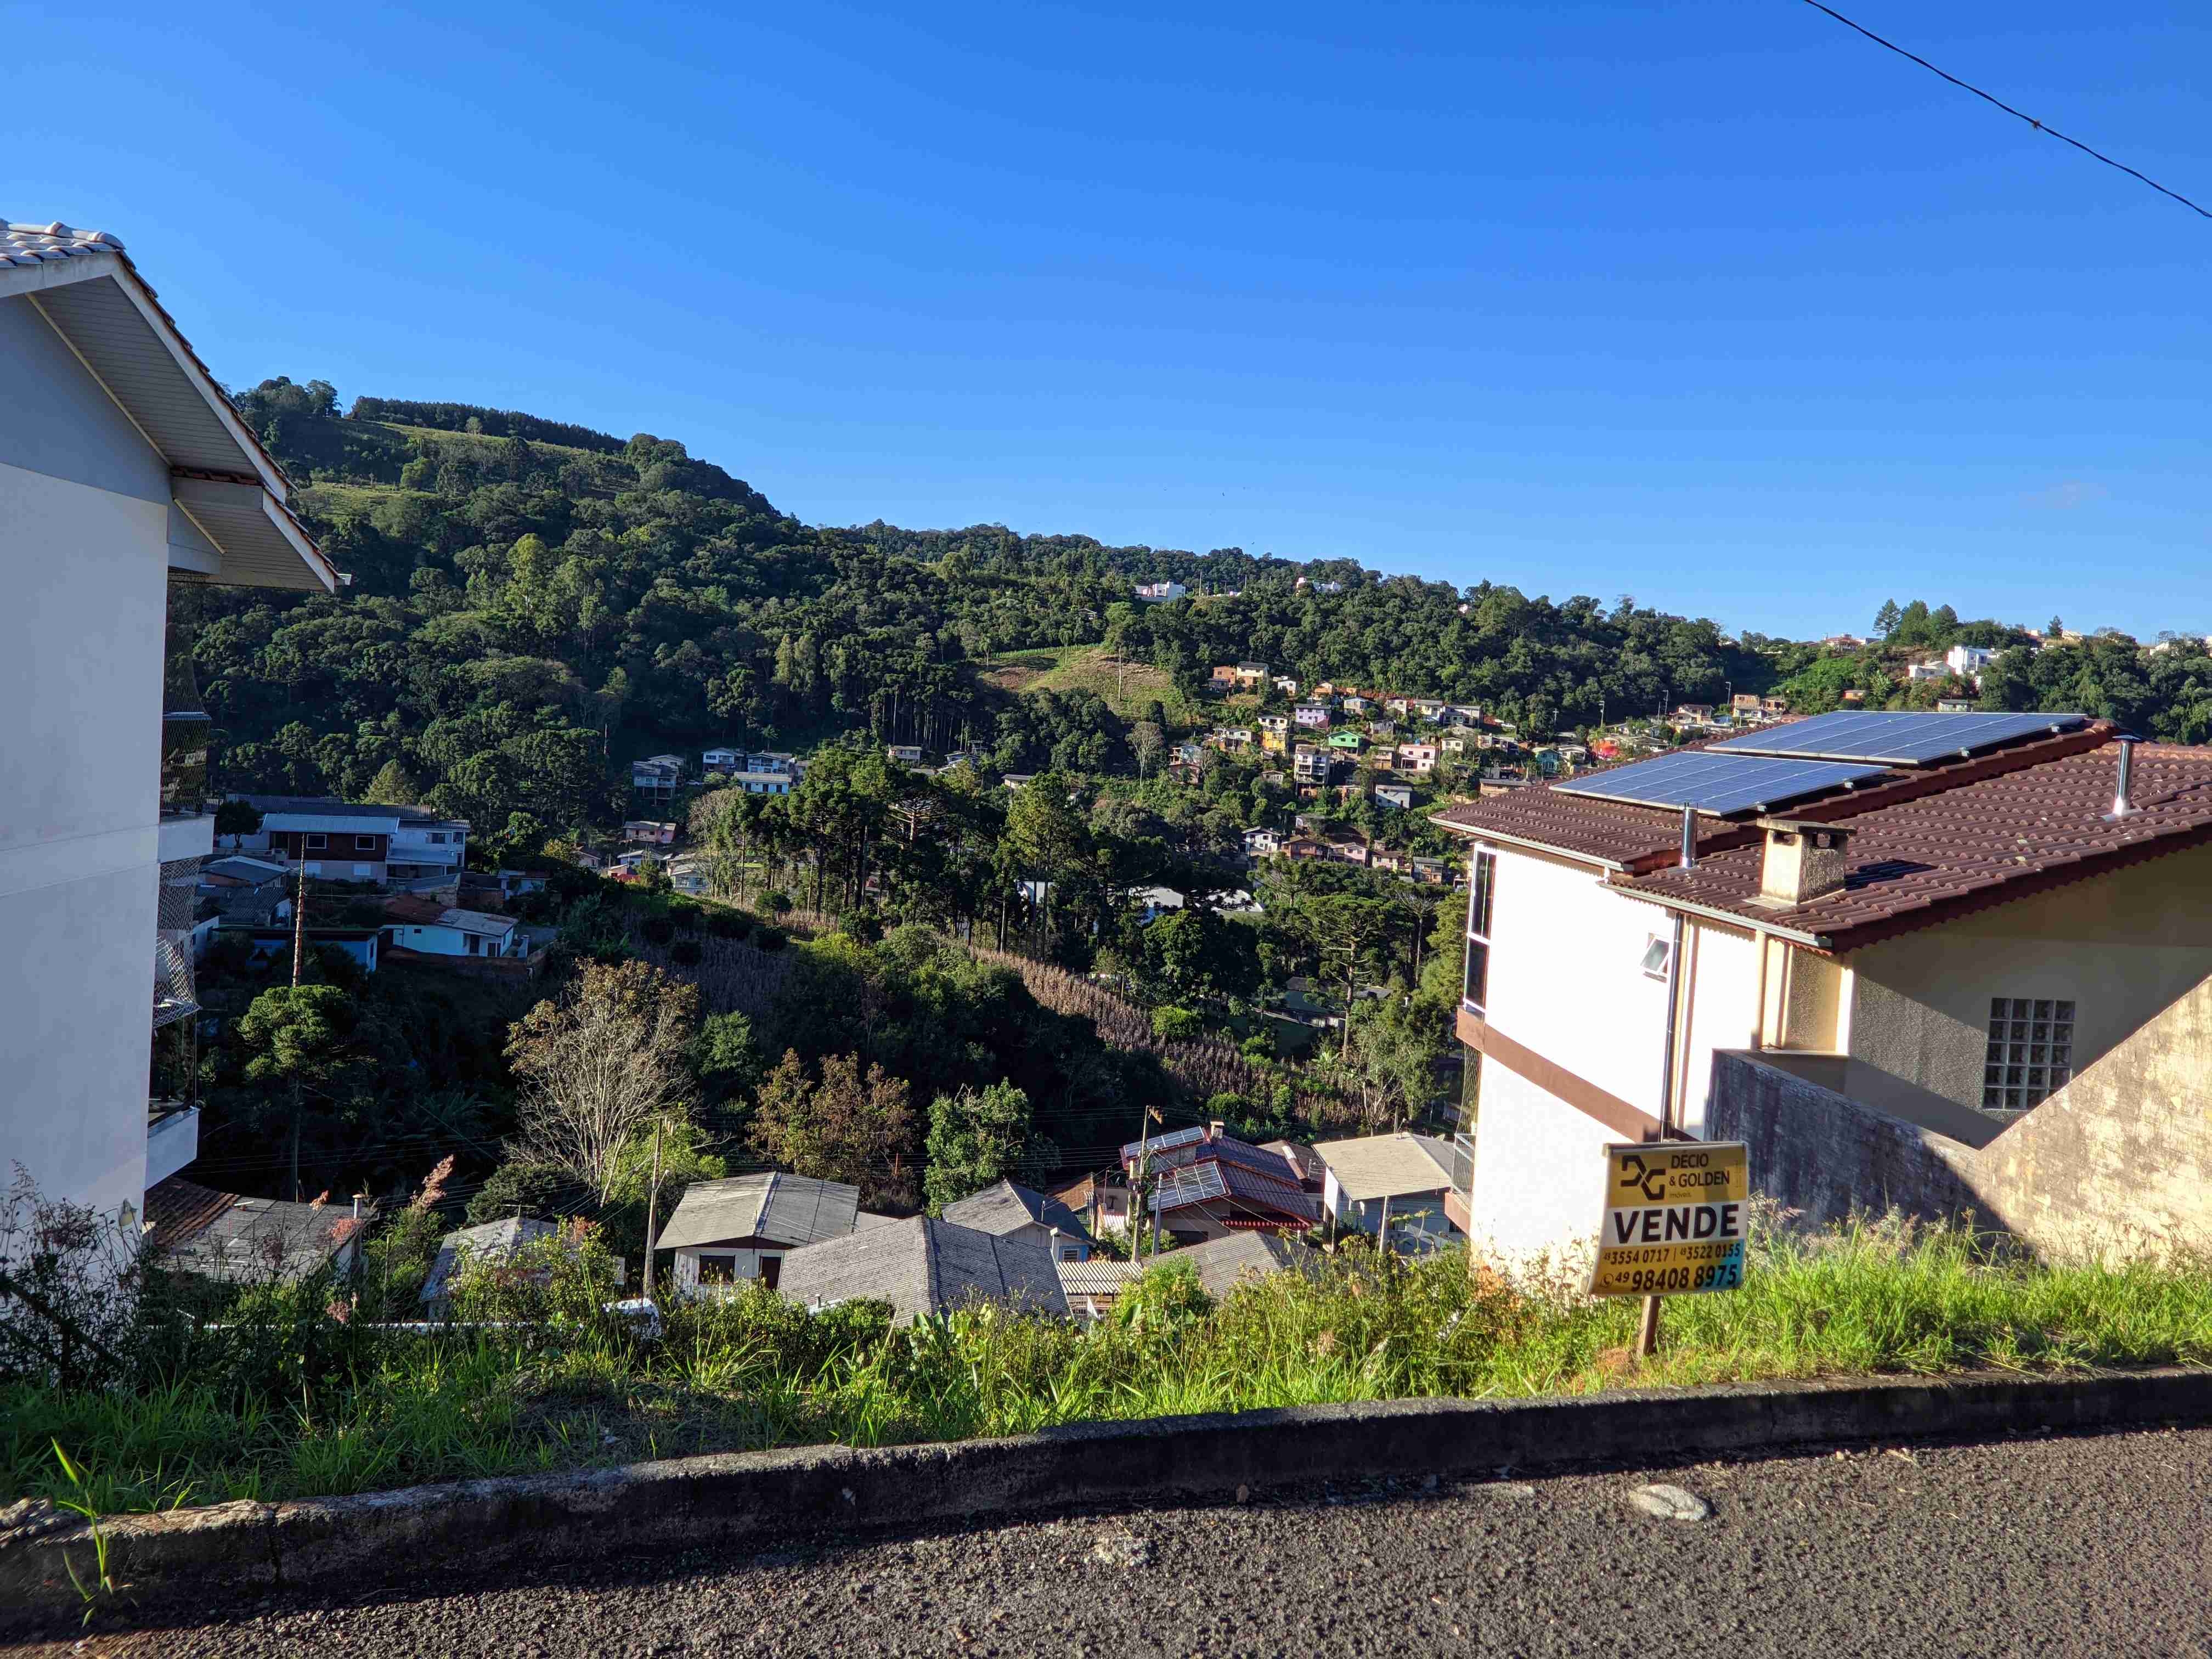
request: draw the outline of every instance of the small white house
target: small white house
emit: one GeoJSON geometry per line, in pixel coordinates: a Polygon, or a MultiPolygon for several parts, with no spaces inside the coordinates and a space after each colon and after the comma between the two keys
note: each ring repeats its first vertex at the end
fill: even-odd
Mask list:
{"type": "Polygon", "coordinates": [[[386,901],[382,938],[385,946],[429,955],[484,958],[526,956],[528,942],[514,917],[439,905],[436,901],[402,895],[386,901]]]}
{"type": "Polygon", "coordinates": [[[1401,810],[1409,810],[1413,803],[1413,791],[1410,786],[1397,784],[1377,784],[1374,790],[1374,797],[1379,805],[1401,810]]]}
{"type": "Polygon", "coordinates": [[[732,748],[721,747],[705,750],[702,755],[702,769],[703,772],[727,775],[744,769],[746,757],[744,752],[732,748]]]}
{"type": "Polygon", "coordinates": [[[2000,653],[1991,648],[1955,644],[1945,653],[1944,663],[1952,673],[1963,677],[1977,677],[1995,659],[2000,653]]]}
{"type": "Polygon", "coordinates": [[[1188,590],[1186,585],[1169,580],[1138,585],[1135,590],[1135,597],[1141,601],[1152,602],[1169,602],[1182,599],[1188,594],[1188,590]]]}
{"type": "Polygon", "coordinates": [[[754,1279],[776,1288],[783,1260],[791,1249],[884,1224],[888,1218],[860,1211],[857,1187],[774,1171],[692,1183],[688,1187],[654,1243],[657,1249],[672,1250],[677,1294],[693,1297],[727,1292],[754,1279]]]}
{"type": "Polygon", "coordinates": [[[1281,843],[1280,833],[1272,829],[1259,828],[1245,830],[1242,837],[1244,853],[1249,859],[1258,860],[1274,856],[1279,850],[1281,843]]]}
{"type": "Polygon", "coordinates": [[[1465,1237],[1445,1213],[1445,1196],[1454,1189],[1449,1146],[1432,1137],[1401,1132],[1320,1143],[1313,1148],[1323,1164],[1322,1206],[1337,1224],[1373,1235],[1387,1231],[1387,1242],[1401,1254],[1424,1254],[1465,1237]]]}
{"type": "Polygon", "coordinates": [[[906,744],[892,744],[887,746],[885,752],[888,761],[908,766],[919,766],[923,761],[924,750],[920,745],[906,744]]]}

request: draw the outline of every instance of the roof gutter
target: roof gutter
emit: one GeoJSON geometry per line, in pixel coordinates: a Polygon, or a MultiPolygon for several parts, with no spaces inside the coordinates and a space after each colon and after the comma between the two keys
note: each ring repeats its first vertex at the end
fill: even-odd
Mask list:
{"type": "Polygon", "coordinates": [[[1834,948],[1832,937],[1795,929],[1765,918],[1753,919],[1718,908],[1640,888],[1627,883],[1608,883],[1611,889],[1635,899],[1674,911],[1722,923],[1748,932],[1761,933],[1825,952],[1834,948]]]}
{"type": "Polygon", "coordinates": [[[1431,821],[1474,840],[1492,841],[1559,859],[1591,866],[1617,874],[1632,874],[1629,865],[1595,854],[1571,850],[1542,840],[1486,828],[1461,824],[1439,817],[1431,821]]]}

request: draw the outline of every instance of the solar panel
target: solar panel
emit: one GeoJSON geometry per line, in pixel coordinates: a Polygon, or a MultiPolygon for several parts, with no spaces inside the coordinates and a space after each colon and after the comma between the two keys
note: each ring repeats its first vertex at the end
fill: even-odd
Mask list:
{"type": "Polygon", "coordinates": [[[1709,745],[1707,751],[1741,755],[1915,764],[1960,757],[2021,738],[2078,729],[2087,719],[2080,714],[1942,714],[1911,712],[1837,712],[1790,723],[1709,745]]]}
{"type": "Polygon", "coordinates": [[[1708,815],[1723,816],[1753,808],[1764,810],[1848,786],[1885,773],[1883,766],[1718,754],[1710,748],[1657,757],[1607,769],[1554,786],[1559,792],[1643,805],[1674,808],[1689,806],[1708,815]]]}

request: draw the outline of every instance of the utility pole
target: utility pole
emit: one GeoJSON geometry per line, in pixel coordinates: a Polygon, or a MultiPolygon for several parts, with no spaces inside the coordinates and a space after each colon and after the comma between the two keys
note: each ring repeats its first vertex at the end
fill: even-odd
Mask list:
{"type": "Polygon", "coordinates": [[[301,857],[295,902],[294,952],[291,982],[295,988],[301,983],[304,953],[304,927],[307,893],[305,861],[302,848],[301,857]]]}
{"type": "Polygon", "coordinates": [[[651,1181],[648,1191],[648,1212],[641,1279],[642,1294],[650,1301],[652,1295],[652,1283],[657,1231],[657,1200],[661,1164],[662,1124],[657,1118],[654,1127],[651,1181]]]}

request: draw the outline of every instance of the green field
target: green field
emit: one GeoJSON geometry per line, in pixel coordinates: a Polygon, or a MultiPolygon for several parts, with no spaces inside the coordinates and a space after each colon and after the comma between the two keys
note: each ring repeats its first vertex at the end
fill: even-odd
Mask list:
{"type": "Polygon", "coordinates": [[[1162,702],[1171,724],[1188,726],[1203,723],[1212,718],[1205,708],[1182,694],[1165,672],[1141,662],[1118,663],[1102,643],[1007,652],[979,665],[979,672],[990,682],[1015,693],[1085,691],[1099,696],[1121,717],[1129,720],[1141,718],[1150,701],[1162,702]]]}

